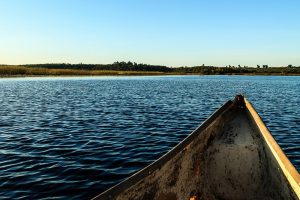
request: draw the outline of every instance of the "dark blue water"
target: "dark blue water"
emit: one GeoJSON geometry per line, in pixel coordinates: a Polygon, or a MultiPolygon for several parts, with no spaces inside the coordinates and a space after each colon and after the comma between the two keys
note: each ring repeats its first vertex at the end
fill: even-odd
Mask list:
{"type": "Polygon", "coordinates": [[[300,170],[300,77],[246,76],[170,76],[166,77],[97,77],[75,78],[32,78],[0,79],[0,198],[17,199],[87,199],[94,196],[160,157],[185,137],[211,114],[225,102],[239,93],[245,94],[260,114],[280,145],[296,167],[300,170]]]}

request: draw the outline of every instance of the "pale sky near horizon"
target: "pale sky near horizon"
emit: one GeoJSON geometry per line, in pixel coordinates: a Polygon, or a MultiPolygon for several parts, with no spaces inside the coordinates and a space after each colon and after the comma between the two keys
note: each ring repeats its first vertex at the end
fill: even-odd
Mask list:
{"type": "Polygon", "coordinates": [[[210,65],[222,66],[229,65],[244,65],[253,66],[266,64],[273,66],[300,65],[300,0],[294,0],[281,1],[277,0],[185,0],[117,0],[30,0],[0,0],[0,64],[65,63],[112,63],[116,61],[131,61],[141,63],[166,65],[175,67],[179,66],[210,65]]]}

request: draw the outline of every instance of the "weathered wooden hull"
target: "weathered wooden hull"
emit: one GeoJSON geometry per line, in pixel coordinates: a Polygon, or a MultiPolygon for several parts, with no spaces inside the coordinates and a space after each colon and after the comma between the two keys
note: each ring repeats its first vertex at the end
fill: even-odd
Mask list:
{"type": "Polygon", "coordinates": [[[94,198],[98,200],[107,200],[111,199],[122,200],[163,200],[216,199],[300,199],[300,175],[282,151],[271,135],[255,110],[249,102],[241,96],[237,96],[234,101],[229,101],[225,104],[183,141],[161,158],[124,181],[94,198]]]}

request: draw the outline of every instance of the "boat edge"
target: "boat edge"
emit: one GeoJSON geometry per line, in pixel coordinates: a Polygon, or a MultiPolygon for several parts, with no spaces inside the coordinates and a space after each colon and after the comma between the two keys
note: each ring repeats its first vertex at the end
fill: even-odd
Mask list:
{"type": "Polygon", "coordinates": [[[255,122],[264,140],[274,156],[283,173],[287,179],[289,183],[293,189],[298,198],[300,199],[300,176],[294,165],[293,165],[285,154],[272,135],[262,120],[262,119],[250,102],[244,97],[245,105],[251,116],[255,122]]]}
{"type": "Polygon", "coordinates": [[[128,188],[128,185],[133,185],[144,178],[145,177],[149,175],[168,161],[175,155],[181,151],[184,150],[185,147],[192,142],[194,138],[206,128],[218,117],[230,107],[234,102],[231,100],[229,100],[218,109],[211,115],[191,133],[183,140],[165,154],[159,158],[155,161],[135,173],[123,181],[119,183],[100,194],[92,198],[91,200],[103,200],[114,199],[115,196],[121,192],[128,188]]]}

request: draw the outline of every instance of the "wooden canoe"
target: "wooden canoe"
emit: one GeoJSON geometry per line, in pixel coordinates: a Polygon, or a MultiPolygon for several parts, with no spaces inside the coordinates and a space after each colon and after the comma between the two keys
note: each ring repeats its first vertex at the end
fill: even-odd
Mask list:
{"type": "Polygon", "coordinates": [[[185,139],[165,155],[156,161],[119,184],[102,193],[94,198],[94,200],[172,200],[241,199],[300,199],[300,175],[276,142],[252,105],[242,96],[237,95],[234,101],[229,101],[225,104],[185,139]]]}

